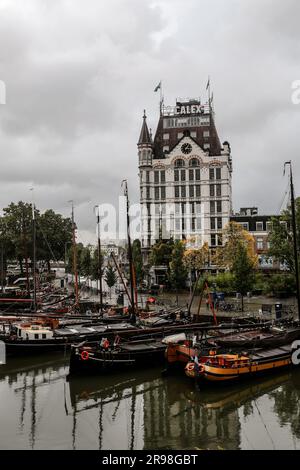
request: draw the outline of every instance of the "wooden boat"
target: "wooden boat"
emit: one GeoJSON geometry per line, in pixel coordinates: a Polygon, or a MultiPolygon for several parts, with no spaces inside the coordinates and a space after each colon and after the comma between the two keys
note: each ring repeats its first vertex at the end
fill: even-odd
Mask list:
{"type": "Polygon", "coordinates": [[[143,339],[133,340],[119,344],[112,344],[106,339],[100,343],[92,344],[84,344],[72,346],[71,351],[69,374],[84,373],[92,373],[101,374],[138,366],[143,366],[156,365],[164,361],[164,354],[166,346],[161,339],[143,339]]]}
{"type": "Polygon", "coordinates": [[[277,370],[292,365],[292,345],[285,345],[280,347],[272,349],[259,349],[252,354],[220,354],[204,356],[187,364],[185,370],[187,376],[194,379],[215,382],[221,382],[237,380],[246,377],[252,377],[264,373],[277,370]]]}
{"type": "Polygon", "coordinates": [[[222,347],[231,348],[240,348],[263,347],[265,348],[270,347],[275,347],[291,343],[300,338],[300,327],[296,326],[286,327],[277,326],[273,327],[264,327],[264,328],[240,332],[215,339],[215,344],[222,347]]]}

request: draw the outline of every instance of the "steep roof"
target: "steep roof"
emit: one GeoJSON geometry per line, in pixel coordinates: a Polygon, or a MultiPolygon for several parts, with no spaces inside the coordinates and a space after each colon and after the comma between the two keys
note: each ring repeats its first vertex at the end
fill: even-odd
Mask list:
{"type": "Polygon", "coordinates": [[[138,145],[146,145],[144,144],[152,145],[152,141],[151,136],[147,125],[146,118],[147,120],[146,114],[144,109],[143,122],[142,126],[138,143],[138,145]]]}

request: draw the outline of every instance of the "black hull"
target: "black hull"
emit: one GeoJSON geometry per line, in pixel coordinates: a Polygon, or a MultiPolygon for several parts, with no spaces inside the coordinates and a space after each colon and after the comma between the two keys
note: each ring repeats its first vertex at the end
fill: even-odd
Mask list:
{"type": "Polygon", "coordinates": [[[13,342],[6,342],[6,353],[7,357],[19,356],[30,355],[38,355],[42,353],[49,353],[59,351],[64,351],[71,347],[71,343],[64,341],[58,341],[45,341],[41,342],[35,341],[13,342]]]}
{"type": "Polygon", "coordinates": [[[70,375],[79,374],[107,374],[122,370],[154,366],[159,365],[164,363],[164,359],[165,347],[163,346],[155,350],[148,349],[138,353],[118,352],[106,352],[98,354],[96,357],[90,357],[86,360],[82,359],[80,354],[76,354],[75,348],[72,348],[70,360],[70,366],[69,373],[70,375]]]}

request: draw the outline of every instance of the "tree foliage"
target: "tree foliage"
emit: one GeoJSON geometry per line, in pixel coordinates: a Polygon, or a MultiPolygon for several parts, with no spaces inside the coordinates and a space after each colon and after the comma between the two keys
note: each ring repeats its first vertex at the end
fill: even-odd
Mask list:
{"type": "Polygon", "coordinates": [[[223,232],[224,246],[218,249],[215,256],[214,260],[214,264],[227,269],[232,270],[236,262],[237,250],[239,250],[240,254],[247,255],[247,259],[254,269],[258,264],[258,258],[255,251],[255,242],[253,236],[247,231],[242,228],[241,225],[235,222],[231,222],[224,228],[223,232]],[[244,246],[245,251],[242,253],[241,246],[244,246]]]}
{"type": "Polygon", "coordinates": [[[194,249],[190,248],[185,250],[183,258],[183,262],[186,269],[192,270],[195,271],[199,271],[205,269],[209,264],[209,258],[210,256],[209,251],[209,247],[207,243],[205,243],[202,247],[198,249],[194,249]]]}
{"type": "MultiPolygon", "coordinates": [[[[293,234],[291,229],[292,217],[291,208],[289,207],[283,211],[280,217],[274,218],[272,220],[272,229],[269,235],[269,242],[270,246],[268,255],[281,263],[286,266],[287,270],[293,273],[295,272],[295,263],[293,239],[293,234]]],[[[298,253],[300,248],[300,198],[297,198],[295,205],[296,207],[296,215],[297,237],[298,253]]]]}
{"type": "Polygon", "coordinates": [[[173,249],[171,254],[170,267],[170,271],[169,278],[171,287],[177,291],[184,288],[187,276],[187,271],[184,262],[184,258],[185,246],[182,241],[175,241],[173,249]]]}
{"type": "Polygon", "coordinates": [[[137,284],[138,284],[142,281],[144,274],[143,261],[141,249],[141,244],[140,240],[136,239],[133,243],[132,246],[132,253],[133,261],[135,272],[137,284]]]}
{"type": "MultiPolygon", "coordinates": [[[[0,236],[5,245],[5,260],[19,260],[21,270],[23,270],[22,259],[33,258],[33,217],[31,204],[20,201],[17,203],[12,203],[7,207],[3,209],[3,215],[0,219],[0,236]]],[[[50,260],[64,260],[65,252],[65,244],[71,242],[72,238],[72,223],[69,218],[65,218],[50,209],[41,214],[39,210],[35,209],[36,231],[36,257],[38,261],[43,261],[47,263],[48,269],[50,269],[50,260]]]]}
{"type": "Polygon", "coordinates": [[[171,260],[172,254],[172,252],[174,248],[174,242],[172,239],[167,242],[161,242],[163,241],[156,243],[152,248],[149,257],[149,264],[152,266],[169,266],[171,260]]]}

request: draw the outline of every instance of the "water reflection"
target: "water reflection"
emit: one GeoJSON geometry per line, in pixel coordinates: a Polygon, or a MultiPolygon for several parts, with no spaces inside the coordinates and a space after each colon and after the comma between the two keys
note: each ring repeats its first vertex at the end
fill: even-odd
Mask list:
{"type": "Polygon", "coordinates": [[[86,378],[80,377],[67,381],[68,365],[66,360],[52,355],[32,365],[33,358],[17,359],[0,368],[0,421],[0,448],[55,449],[230,449],[300,448],[300,370],[283,373],[250,382],[220,387],[212,387],[199,390],[183,376],[161,378],[160,369],[138,371],[133,374],[124,373],[116,376],[86,378]]]}

